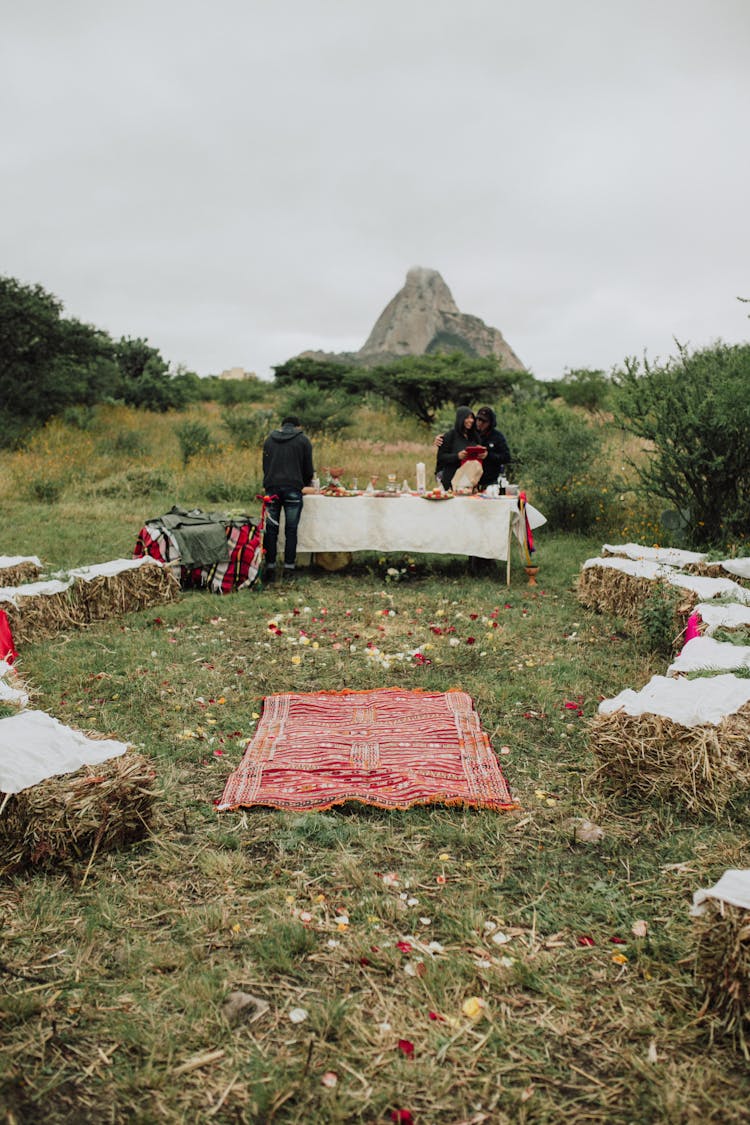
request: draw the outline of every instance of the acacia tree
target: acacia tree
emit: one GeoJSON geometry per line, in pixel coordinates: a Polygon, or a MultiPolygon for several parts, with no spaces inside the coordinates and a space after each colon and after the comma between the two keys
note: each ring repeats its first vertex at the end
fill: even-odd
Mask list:
{"type": "Polygon", "coordinates": [[[371,368],[334,361],[320,361],[298,357],[274,368],[277,383],[284,386],[299,382],[315,385],[323,390],[343,392],[360,398],[363,394],[373,394],[392,402],[407,415],[416,417],[426,424],[432,424],[437,413],[448,403],[459,405],[474,402],[482,398],[495,399],[510,395],[516,388],[534,383],[533,377],[525,372],[508,371],[502,368],[495,357],[474,357],[459,353],[400,357],[371,368]]]}
{"type": "Polygon", "coordinates": [[[645,491],[655,497],[668,500],[685,516],[686,536],[695,545],[720,545],[735,536],[747,537],[750,530],[750,345],[719,344],[690,354],[685,347],[678,345],[678,356],[659,367],[629,359],[614,378],[617,414],[623,427],[645,440],[645,462],[636,466],[645,491]]]}

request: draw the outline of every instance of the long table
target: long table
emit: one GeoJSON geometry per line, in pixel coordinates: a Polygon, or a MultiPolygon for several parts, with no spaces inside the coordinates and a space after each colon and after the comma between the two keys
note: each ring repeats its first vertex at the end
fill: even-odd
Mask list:
{"type": "MultiPolygon", "coordinates": [[[[510,582],[511,539],[515,535],[523,542],[525,531],[519,511],[517,497],[487,497],[481,494],[457,496],[444,500],[428,500],[419,495],[397,493],[387,496],[364,494],[357,496],[333,497],[316,494],[305,494],[298,535],[298,554],[366,551],[467,555],[506,562],[506,582],[510,582]]],[[[538,510],[527,504],[526,511],[532,530],[547,521],[538,510]]]]}

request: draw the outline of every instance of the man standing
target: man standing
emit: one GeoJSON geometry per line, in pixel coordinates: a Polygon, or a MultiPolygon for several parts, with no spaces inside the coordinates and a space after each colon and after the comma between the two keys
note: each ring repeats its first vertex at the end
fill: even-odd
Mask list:
{"type": "Polygon", "coordinates": [[[311,484],[314,474],[312,444],[302,430],[299,417],[288,415],[282,421],[281,428],[272,431],[265,440],[263,448],[263,488],[268,498],[264,537],[265,559],[265,572],[270,579],[276,575],[277,546],[281,514],[283,508],[285,520],[284,574],[294,574],[296,557],[298,527],[303,505],[303,488],[311,484]]]}
{"type": "Polygon", "coordinates": [[[482,464],[483,472],[477,487],[480,491],[485,489],[489,484],[494,484],[511,460],[510,451],[505,437],[496,427],[496,416],[494,410],[488,406],[481,406],[476,413],[476,426],[480,443],[487,448],[487,455],[482,464]]]}

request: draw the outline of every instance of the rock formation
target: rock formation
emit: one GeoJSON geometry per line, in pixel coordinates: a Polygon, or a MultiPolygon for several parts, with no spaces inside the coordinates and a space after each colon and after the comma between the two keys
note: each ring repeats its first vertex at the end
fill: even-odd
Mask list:
{"type": "Polygon", "coordinates": [[[480,318],[460,312],[447,285],[438,271],[415,266],[408,271],[405,284],[381,313],[363,347],[355,353],[329,353],[308,351],[302,354],[306,357],[318,359],[336,359],[369,367],[388,362],[398,357],[460,351],[473,356],[497,356],[502,366],[508,370],[524,371],[525,367],[498,330],[485,324],[480,318]]]}

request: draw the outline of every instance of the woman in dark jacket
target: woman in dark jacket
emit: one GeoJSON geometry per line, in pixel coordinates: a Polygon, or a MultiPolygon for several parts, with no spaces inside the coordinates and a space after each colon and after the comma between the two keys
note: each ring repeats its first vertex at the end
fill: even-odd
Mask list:
{"type": "Polygon", "coordinates": [[[459,467],[466,458],[466,447],[480,444],[475,424],[475,414],[469,407],[461,406],[457,410],[453,429],[442,435],[437,454],[435,474],[447,492],[451,487],[453,478],[459,467]]]}

